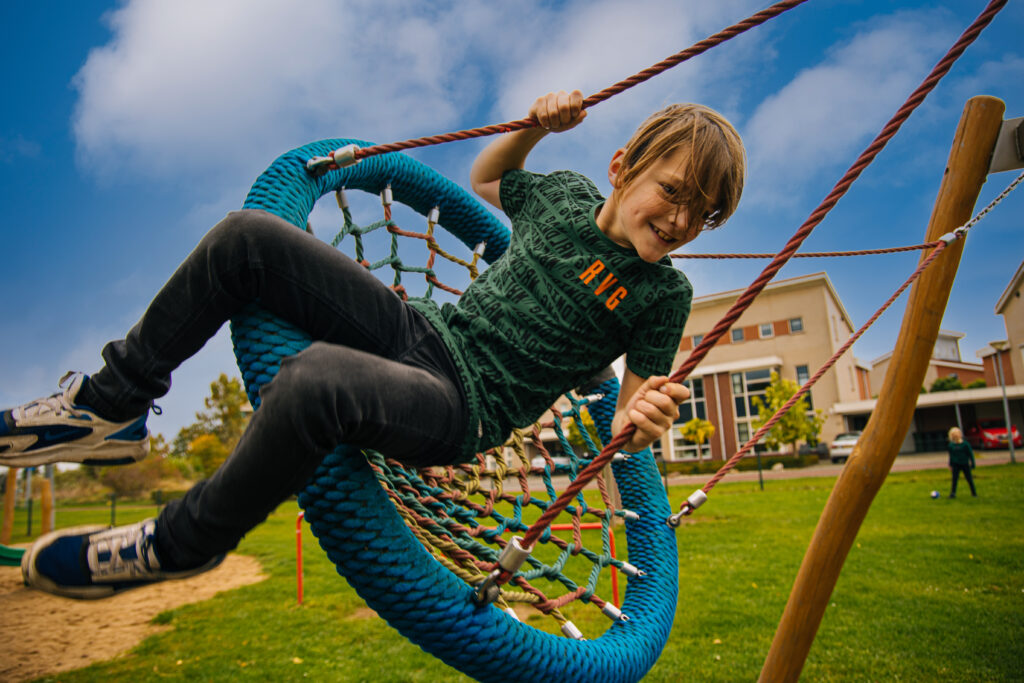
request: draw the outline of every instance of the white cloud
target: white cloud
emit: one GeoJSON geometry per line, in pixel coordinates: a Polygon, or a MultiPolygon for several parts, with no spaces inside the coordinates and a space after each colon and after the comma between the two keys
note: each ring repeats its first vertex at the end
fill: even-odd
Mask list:
{"type": "Polygon", "coordinates": [[[432,132],[455,125],[467,103],[479,102],[486,49],[502,45],[499,23],[515,29],[512,17],[482,13],[463,0],[412,7],[396,2],[310,0],[306,2],[224,0],[213,4],[199,0],[148,2],[131,0],[108,18],[114,35],[108,44],[92,51],[74,82],[80,94],[73,123],[81,164],[105,172],[134,171],[160,178],[195,172],[203,174],[263,166],[273,155],[317,137],[345,136],[389,140],[432,132]]]}
{"type": "Polygon", "coordinates": [[[823,169],[844,167],[852,162],[854,154],[872,138],[925,76],[952,39],[953,33],[933,12],[914,12],[873,20],[870,26],[845,43],[833,48],[822,62],[803,71],[757,108],[745,130],[750,155],[752,191],[745,199],[768,203],[795,191],[823,169]]]}
{"type": "MultiPolygon", "coordinates": [[[[281,152],[317,138],[345,136],[385,142],[522,117],[534,96],[553,88],[576,87],[592,93],[659,60],[739,19],[756,6],[754,0],[702,7],[666,0],[646,0],[628,5],[612,0],[551,3],[533,0],[502,7],[461,0],[409,4],[391,0],[309,0],[305,2],[225,0],[213,3],[196,0],[130,0],[108,17],[113,36],[107,44],[93,50],[74,81],[79,93],[73,124],[80,165],[102,175],[128,172],[162,180],[188,178],[214,192],[224,193],[223,177],[250,177],[281,152]]],[[[668,101],[700,99],[702,86],[715,78],[704,55],[700,67],[684,65],[603,105],[585,139],[612,137],[620,144],[643,116],[668,101]]],[[[581,135],[572,148],[573,157],[594,155],[581,135]]],[[[549,154],[563,157],[565,150],[554,145],[549,154]]],[[[612,150],[600,149],[602,163],[612,150]]],[[[467,145],[466,156],[478,148],[467,145]]]]}

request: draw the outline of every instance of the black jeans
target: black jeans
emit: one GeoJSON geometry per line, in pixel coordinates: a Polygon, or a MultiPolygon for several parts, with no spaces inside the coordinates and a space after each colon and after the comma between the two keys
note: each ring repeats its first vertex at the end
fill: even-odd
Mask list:
{"type": "Polygon", "coordinates": [[[261,307],[305,330],[316,342],[283,362],[277,376],[260,390],[261,403],[232,455],[211,478],[194,486],[183,499],[166,505],[157,522],[157,550],[164,563],[179,568],[194,566],[233,548],[283,500],[302,488],[324,456],[341,442],[376,450],[411,465],[448,464],[459,454],[466,427],[466,403],[460,380],[446,345],[426,319],[352,259],[270,213],[249,210],[232,213],[209,232],[158,293],[143,316],[124,340],[111,342],[103,350],[105,366],[90,378],[81,401],[116,419],[138,416],[170,388],[171,372],[203,346],[225,321],[257,298],[261,307]]]}
{"type": "Polygon", "coordinates": [[[977,496],[972,474],[970,464],[951,464],[950,466],[952,473],[952,484],[950,497],[955,497],[960,472],[963,472],[965,478],[970,487],[972,495],[977,496]]]}

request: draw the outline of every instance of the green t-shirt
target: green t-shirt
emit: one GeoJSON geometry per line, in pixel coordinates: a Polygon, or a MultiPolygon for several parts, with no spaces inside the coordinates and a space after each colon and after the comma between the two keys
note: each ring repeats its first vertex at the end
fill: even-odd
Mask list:
{"type": "Polygon", "coordinates": [[[590,180],[572,171],[559,171],[546,176],[513,169],[504,174],[500,187],[501,206],[512,222],[513,230],[508,251],[473,282],[455,306],[447,303],[439,310],[432,301],[411,299],[410,303],[425,314],[446,341],[464,382],[471,418],[465,455],[501,444],[513,428],[526,426],[536,421],[558,396],[588,380],[625,352],[627,366],[640,377],[669,373],[690,308],[693,287],[667,257],[653,264],[641,260],[635,251],[613,243],[596,225],[595,214],[604,199],[590,180]]]}

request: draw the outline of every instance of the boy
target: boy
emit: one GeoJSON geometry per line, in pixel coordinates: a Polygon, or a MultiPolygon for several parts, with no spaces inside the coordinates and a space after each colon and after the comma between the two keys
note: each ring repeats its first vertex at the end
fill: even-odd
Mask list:
{"type": "Polygon", "coordinates": [[[159,580],[189,576],[211,568],[282,501],[303,487],[325,454],[341,443],[374,449],[414,467],[451,464],[503,442],[511,428],[533,423],[558,395],[589,379],[625,351],[627,367],[613,425],[619,431],[629,420],[638,427],[626,449],[643,450],[672,426],[688,390],[666,378],[688,314],[692,291],[686,278],[670,264],[667,253],[693,239],[703,227],[720,225],[734,211],[743,183],[743,152],[739,137],[724,118],[694,105],[669,107],[648,120],[608,166],[613,194],[605,201],[590,181],[567,171],[540,177],[520,170],[531,148],[548,132],[569,130],[585,119],[581,93],[553,93],[538,99],[529,112],[543,127],[504,135],[481,152],[470,174],[475,190],[510,216],[514,230],[509,250],[469,287],[457,305],[401,300],[356,262],[276,217],[261,211],[234,212],[210,231],[170,279],[126,338],[104,347],[105,366],[93,376],[66,375],[61,393],[0,413],[0,465],[36,465],[60,460],[93,463],[128,462],[144,458],[149,443],[144,421],[153,401],[170,389],[170,373],[245,305],[258,298],[262,307],[305,330],[316,342],[283,362],[277,376],[261,390],[261,403],[233,454],[215,474],[163,509],[158,519],[108,530],[64,529],[38,539],[22,558],[25,583],[50,592],[80,598],[102,597],[159,580]]]}

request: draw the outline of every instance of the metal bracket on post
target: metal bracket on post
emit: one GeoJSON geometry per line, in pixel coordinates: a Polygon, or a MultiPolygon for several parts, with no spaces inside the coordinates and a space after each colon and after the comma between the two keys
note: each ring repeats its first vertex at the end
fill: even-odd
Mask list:
{"type": "Polygon", "coordinates": [[[1012,119],[1007,119],[1003,121],[997,140],[988,172],[993,173],[1024,168],[1024,116],[1012,119]]]}

